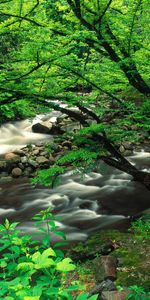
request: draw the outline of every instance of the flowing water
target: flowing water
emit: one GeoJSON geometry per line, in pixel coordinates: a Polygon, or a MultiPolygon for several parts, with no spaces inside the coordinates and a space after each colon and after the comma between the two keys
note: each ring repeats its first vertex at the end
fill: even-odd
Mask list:
{"type": "MultiPolygon", "coordinates": [[[[67,235],[67,239],[73,241],[86,239],[89,234],[96,230],[103,228],[112,228],[116,226],[118,228],[129,222],[129,217],[138,214],[142,211],[149,208],[149,192],[145,187],[138,183],[133,181],[130,175],[114,169],[101,162],[99,164],[99,172],[86,174],[82,177],[71,172],[67,173],[61,177],[61,183],[56,189],[51,189],[40,187],[35,187],[30,184],[27,179],[15,179],[8,183],[1,184],[0,189],[0,217],[1,221],[6,218],[22,221],[20,226],[24,232],[33,232],[36,230],[33,226],[31,218],[34,214],[41,210],[51,207],[54,212],[59,218],[58,224],[67,235]]],[[[2,155],[15,149],[19,149],[30,143],[35,143],[47,139],[52,140],[53,136],[32,133],[31,128],[32,122],[27,120],[23,121],[4,125],[0,129],[0,154],[2,155]]],[[[139,169],[144,169],[148,170],[150,166],[150,152],[141,151],[136,153],[129,158],[132,163],[136,164],[139,169]]],[[[52,113],[46,116],[38,116],[33,123],[40,119],[50,119],[52,122],[56,120],[58,113],[52,113]]]]}

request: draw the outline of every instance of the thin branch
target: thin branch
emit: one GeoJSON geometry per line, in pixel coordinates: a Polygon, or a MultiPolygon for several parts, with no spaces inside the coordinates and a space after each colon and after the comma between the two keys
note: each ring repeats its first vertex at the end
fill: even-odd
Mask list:
{"type": "Polygon", "coordinates": [[[1,3],[0,4],[8,3],[14,0],[2,0],[4,1],[1,0],[1,3]]]}
{"type": "Polygon", "coordinates": [[[91,24],[84,19],[81,14],[81,10],[82,9],[78,10],[76,4],[75,6],[72,0],[67,0],[68,3],[72,10],[76,16],[80,21],[82,25],[83,25],[91,31],[95,31],[95,29],[92,24],[91,24]]]}
{"type": "Polygon", "coordinates": [[[26,77],[36,71],[40,68],[48,63],[51,63],[58,59],[58,58],[63,57],[67,55],[69,54],[67,53],[69,53],[71,49],[69,50],[64,54],[58,57],[55,57],[55,58],[48,61],[45,61],[41,63],[37,62],[37,65],[27,72],[19,77],[8,79],[6,80],[9,81],[16,80],[20,80],[26,77]]]}
{"type": "Polygon", "coordinates": [[[122,14],[120,15],[125,15],[121,10],[114,8],[112,8],[110,9],[116,12],[122,14]]]}
{"type": "Polygon", "coordinates": [[[135,9],[131,25],[129,37],[128,46],[128,54],[130,54],[131,46],[131,42],[133,34],[134,27],[135,21],[136,16],[138,9],[142,2],[143,1],[139,0],[135,8],[135,9]]]}
{"type": "Polygon", "coordinates": [[[41,92],[44,84],[46,80],[46,76],[50,68],[50,64],[46,70],[45,75],[41,84],[40,89],[39,87],[39,92],[41,92]]]}
{"type": "MultiPolygon", "coordinates": [[[[19,13],[20,17],[22,16],[23,2],[23,0],[19,0],[21,1],[20,4],[19,13]]],[[[22,19],[20,19],[20,22],[19,27],[21,27],[21,25],[22,19]]]]}
{"type": "Polygon", "coordinates": [[[62,66],[58,64],[55,65],[59,65],[58,66],[69,71],[75,75],[81,78],[97,89],[101,91],[103,93],[107,95],[111,98],[115,100],[124,108],[126,108],[125,103],[121,102],[123,101],[121,100],[120,99],[109,92],[103,89],[98,85],[96,84],[86,77],[85,77],[80,73],[79,72],[79,71],[71,69],[70,68],[66,66],[62,66]]]}
{"type": "Polygon", "coordinates": [[[45,26],[27,17],[23,16],[21,16],[13,14],[0,11],[0,15],[9,16],[9,17],[13,17],[23,20],[27,21],[37,26],[41,27],[45,27],[45,26]]]}
{"type": "Polygon", "coordinates": [[[26,17],[32,13],[38,6],[40,4],[39,1],[40,0],[36,0],[37,2],[34,6],[25,16],[26,17]]]}
{"type": "Polygon", "coordinates": [[[102,19],[106,13],[110,6],[113,0],[109,0],[109,1],[106,6],[104,10],[98,19],[95,23],[96,25],[97,23],[101,24],[102,19]]]}

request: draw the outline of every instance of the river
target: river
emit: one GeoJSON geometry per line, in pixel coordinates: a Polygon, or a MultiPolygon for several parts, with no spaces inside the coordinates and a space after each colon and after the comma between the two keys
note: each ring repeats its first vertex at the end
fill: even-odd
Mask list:
{"type": "MultiPolygon", "coordinates": [[[[12,220],[16,220],[21,221],[20,229],[27,233],[36,231],[30,218],[36,213],[51,206],[53,211],[59,218],[58,224],[65,233],[68,240],[73,241],[84,240],[93,232],[99,229],[108,228],[121,228],[125,226],[129,223],[129,218],[136,215],[149,208],[149,191],[139,183],[132,181],[131,176],[127,174],[112,168],[101,162],[99,164],[99,173],[93,173],[85,174],[83,178],[70,172],[67,173],[61,177],[61,183],[57,188],[51,189],[31,185],[28,179],[15,179],[10,182],[0,184],[0,218],[1,222],[6,217],[12,220]]],[[[30,143],[34,144],[46,139],[53,140],[52,136],[33,133],[31,130],[32,120],[27,120],[3,125],[0,129],[0,154],[2,155],[15,149],[19,149],[30,143]]],[[[128,158],[132,163],[136,164],[138,168],[148,170],[150,166],[150,153],[144,150],[135,153],[128,158]]],[[[47,117],[39,116],[34,120],[34,124],[38,119],[49,118],[53,123],[56,119],[59,113],[50,113],[47,117]]]]}

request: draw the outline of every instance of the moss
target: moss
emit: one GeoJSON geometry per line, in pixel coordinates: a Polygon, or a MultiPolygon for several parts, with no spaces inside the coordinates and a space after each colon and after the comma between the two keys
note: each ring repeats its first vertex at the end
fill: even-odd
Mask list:
{"type": "Polygon", "coordinates": [[[117,230],[106,230],[100,231],[94,234],[85,242],[81,242],[74,246],[72,248],[70,253],[76,253],[79,258],[82,253],[85,258],[85,261],[79,261],[78,259],[77,267],[75,271],[81,283],[85,285],[86,291],[90,291],[97,283],[96,283],[94,267],[94,260],[93,260],[96,256],[101,255],[102,250],[106,244],[112,244],[115,250],[110,254],[114,256],[118,259],[118,265],[116,285],[119,288],[125,289],[134,286],[142,287],[146,291],[144,292],[149,292],[150,288],[149,287],[150,261],[150,250],[149,227],[149,223],[145,224],[138,222],[133,225],[130,231],[122,233],[117,230]],[[88,259],[89,255],[93,258],[88,259]]]}
{"type": "Polygon", "coordinates": [[[124,287],[128,287],[134,285],[144,286],[145,291],[149,291],[149,285],[150,263],[150,255],[149,222],[146,224],[141,223],[139,220],[138,223],[134,223],[130,231],[123,233],[116,230],[104,230],[96,233],[91,236],[85,243],[80,242],[70,250],[80,256],[82,253],[87,259],[90,255],[94,256],[89,260],[79,263],[77,269],[81,282],[87,282],[87,286],[91,280],[93,285],[94,278],[93,261],[95,256],[101,255],[103,249],[106,244],[112,244],[115,250],[110,254],[114,256],[118,259],[118,271],[116,285],[124,287]]]}
{"type": "Polygon", "coordinates": [[[143,240],[143,242],[142,243],[136,240],[136,238],[134,235],[134,240],[130,238],[128,241],[126,239],[126,247],[122,247],[116,250],[113,254],[114,255],[121,261],[122,261],[122,265],[118,267],[117,282],[116,280],[117,285],[125,286],[136,285],[143,286],[143,288],[147,291],[149,291],[149,285],[150,263],[150,255],[149,251],[150,249],[149,240],[143,240]]]}
{"type": "Polygon", "coordinates": [[[71,248],[71,252],[82,253],[88,256],[91,255],[91,254],[96,256],[101,253],[104,253],[105,251],[109,253],[109,245],[117,243],[119,243],[126,238],[127,238],[125,233],[122,233],[117,230],[103,230],[94,234],[85,242],[81,242],[71,248]]]}

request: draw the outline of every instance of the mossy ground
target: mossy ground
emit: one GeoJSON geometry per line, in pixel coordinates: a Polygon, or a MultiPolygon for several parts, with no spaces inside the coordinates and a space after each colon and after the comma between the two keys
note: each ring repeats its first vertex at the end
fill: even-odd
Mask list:
{"type": "MultiPolygon", "coordinates": [[[[94,273],[94,258],[101,255],[104,245],[112,245],[114,249],[110,254],[117,258],[118,264],[116,286],[120,287],[127,288],[134,285],[142,286],[146,292],[150,292],[150,225],[150,220],[148,220],[146,225],[142,225],[139,220],[136,226],[131,226],[131,230],[125,232],[121,232],[118,230],[106,230],[98,232],[90,237],[87,242],[81,243],[81,242],[75,246],[73,246],[69,253],[76,256],[77,266],[76,273],[78,273],[78,278],[81,282],[85,284],[88,291],[96,285],[94,273]],[[78,261],[77,259],[78,255],[79,257],[78,261]]],[[[107,250],[109,254],[109,247],[107,247],[107,250]]]]}

